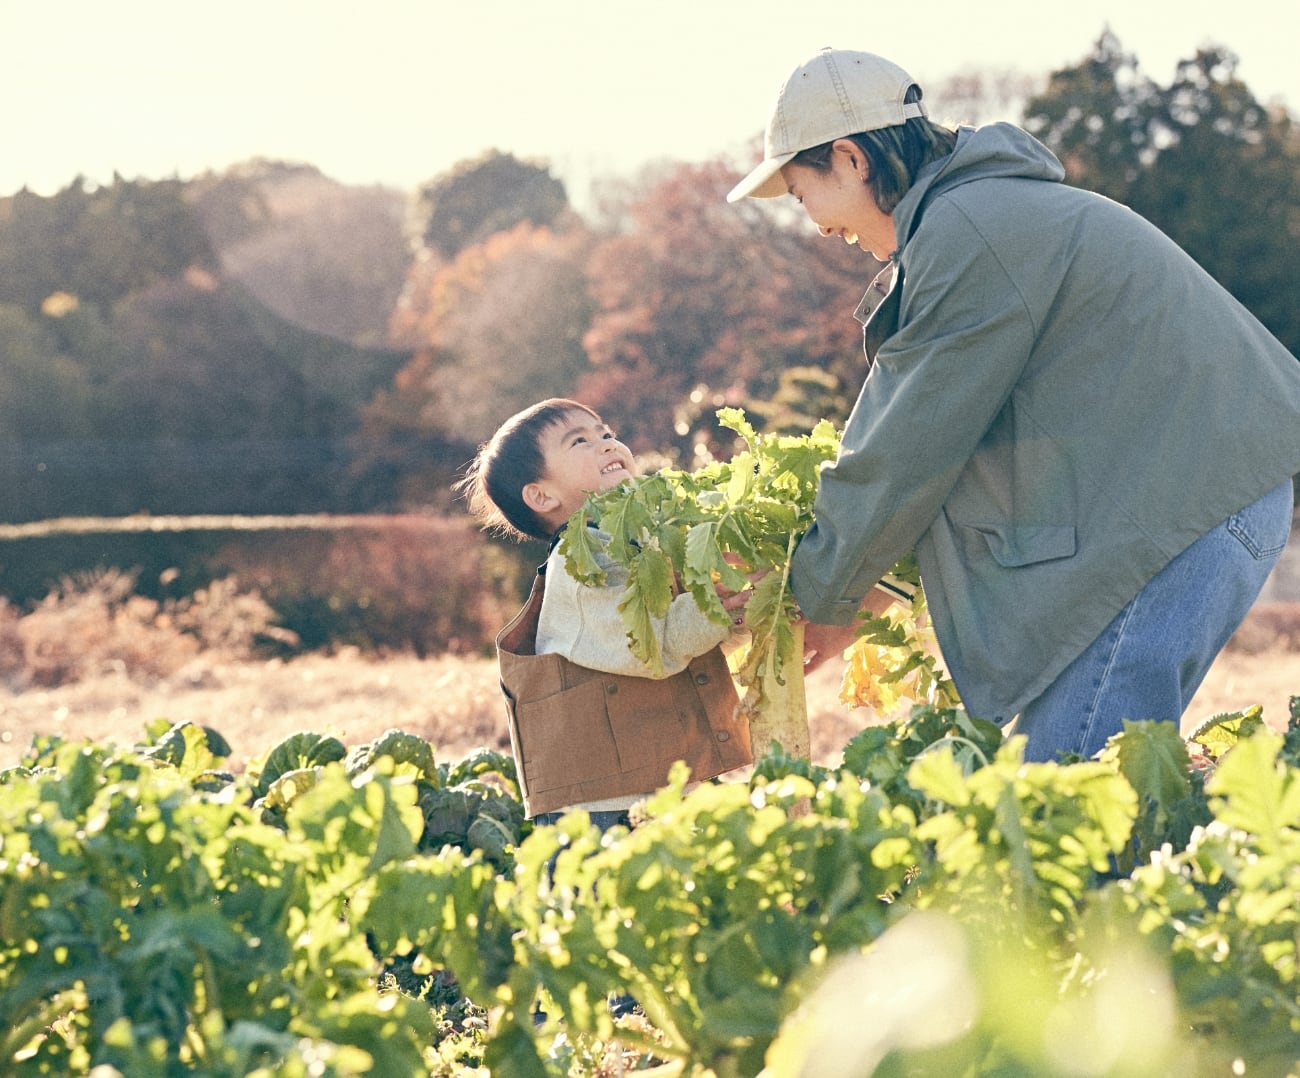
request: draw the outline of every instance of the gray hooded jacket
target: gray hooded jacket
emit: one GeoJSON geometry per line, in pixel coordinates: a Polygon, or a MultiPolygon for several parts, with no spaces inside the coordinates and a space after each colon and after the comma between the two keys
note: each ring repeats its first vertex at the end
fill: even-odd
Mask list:
{"type": "Polygon", "coordinates": [[[924,170],[894,213],[900,281],[866,324],[866,343],[872,366],[846,428],[839,459],[824,472],[812,526],[796,551],[791,580],[800,606],[812,621],[848,625],[870,587],[901,557],[914,549],[944,658],[970,713],[1004,723],[1038,696],[1163,566],[1205,532],[1300,471],[1300,364],[1259,322],[1158,229],[1118,203],[1064,184],[1062,166],[1046,148],[1017,127],[999,124],[960,132],[955,152],[924,170]]]}

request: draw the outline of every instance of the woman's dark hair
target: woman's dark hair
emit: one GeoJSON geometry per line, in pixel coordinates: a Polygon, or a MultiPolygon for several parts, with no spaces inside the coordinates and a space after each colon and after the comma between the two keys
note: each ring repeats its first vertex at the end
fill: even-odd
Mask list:
{"type": "MultiPolygon", "coordinates": [[[[867,157],[869,168],[868,186],[879,209],[885,213],[892,213],[911,186],[922,167],[951,153],[956,143],[956,131],[925,117],[912,117],[904,123],[847,136],[860,147],[867,157]]],[[[825,173],[831,169],[833,141],[800,152],[790,161],[825,173]]],[[[922,95],[920,87],[914,84],[905,95],[905,102],[920,102],[922,95]]]]}
{"type": "Polygon", "coordinates": [[[545,461],[540,446],[541,434],[574,411],[583,412],[602,422],[598,414],[587,406],[569,399],[552,398],[537,403],[506,420],[488,442],[484,443],[466,470],[466,476],[455,484],[454,490],[465,496],[471,515],[485,528],[516,539],[534,538],[548,541],[552,531],[523,500],[523,488],[545,477],[545,461]]]}

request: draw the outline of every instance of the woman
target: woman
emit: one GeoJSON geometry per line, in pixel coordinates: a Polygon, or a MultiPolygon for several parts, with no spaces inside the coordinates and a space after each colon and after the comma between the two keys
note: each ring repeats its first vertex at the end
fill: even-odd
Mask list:
{"type": "Polygon", "coordinates": [[[889,262],[890,290],[869,289],[860,307],[870,371],[845,430],[839,460],[825,471],[812,525],[793,559],[792,587],[806,618],[811,664],[847,647],[862,599],[899,557],[915,550],[945,661],[969,711],[1027,735],[1027,759],[1096,753],[1127,719],[1178,720],[1213,660],[1250,607],[1287,540],[1293,509],[1292,477],[1300,470],[1300,363],[1196,263],[1147,221],[1101,196],[1067,186],[1057,158],[1025,132],[1007,123],[953,131],[927,119],[920,90],[902,68],[869,53],[825,49],[794,71],[780,92],[766,132],[765,158],[727,197],[795,196],[818,228],[889,262]]]}

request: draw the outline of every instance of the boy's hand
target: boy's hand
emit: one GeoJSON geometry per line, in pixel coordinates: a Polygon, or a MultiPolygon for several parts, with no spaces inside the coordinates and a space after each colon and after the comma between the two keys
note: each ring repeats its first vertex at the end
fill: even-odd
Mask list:
{"type": "MultiPolygon", "coordinates": [[[[754,584],[771,570],[761,569],[748,574],[749,586],[739,591],[733,591],[720,584],[714,588],[721,599],[724,609],[733,614],[733,622],[738,625],[743,623],[743,613],[754,584]]],[[[746,562],[738,555],[727,551],[723,556],[729,565],[740,567],[746,562]]]]}

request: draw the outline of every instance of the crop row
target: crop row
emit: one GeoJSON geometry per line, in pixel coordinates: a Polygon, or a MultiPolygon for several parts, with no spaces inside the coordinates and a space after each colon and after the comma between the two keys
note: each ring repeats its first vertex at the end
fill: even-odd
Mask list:
{"type": "Polygon", "coordinates": [[[581,812],[536,829],[523,817],[510,758],[488,750],[441,762],[425,740],[395,731],[352,749],[324,734],[295,734],[234,775],[220,770],[229,749],[214,729],[157,722],[134,749],[38,740],[19,767],[0,773],[0,1075],[246,1076],[604,1075],[630,1070],[723,1078],[873,1075],[1291,1075],[1300,1056],[1297,956],[1300,921],[1300,699],[1284,735],[1267,730],[1256,711],[1216,718],[1186,743],[1168,724],[1130,724],[1098,760],[1024,764],[1018,742],[956,710],[917,708],[906,721],[862,731],[834,769],[770,752],[745,782],[707,783],[688,792],[685,772],[648,801],[636,828],[600,834],[581,812]],[[615,1018],[609,998],[634,1000],[632,1014],[615,1018]]]}

